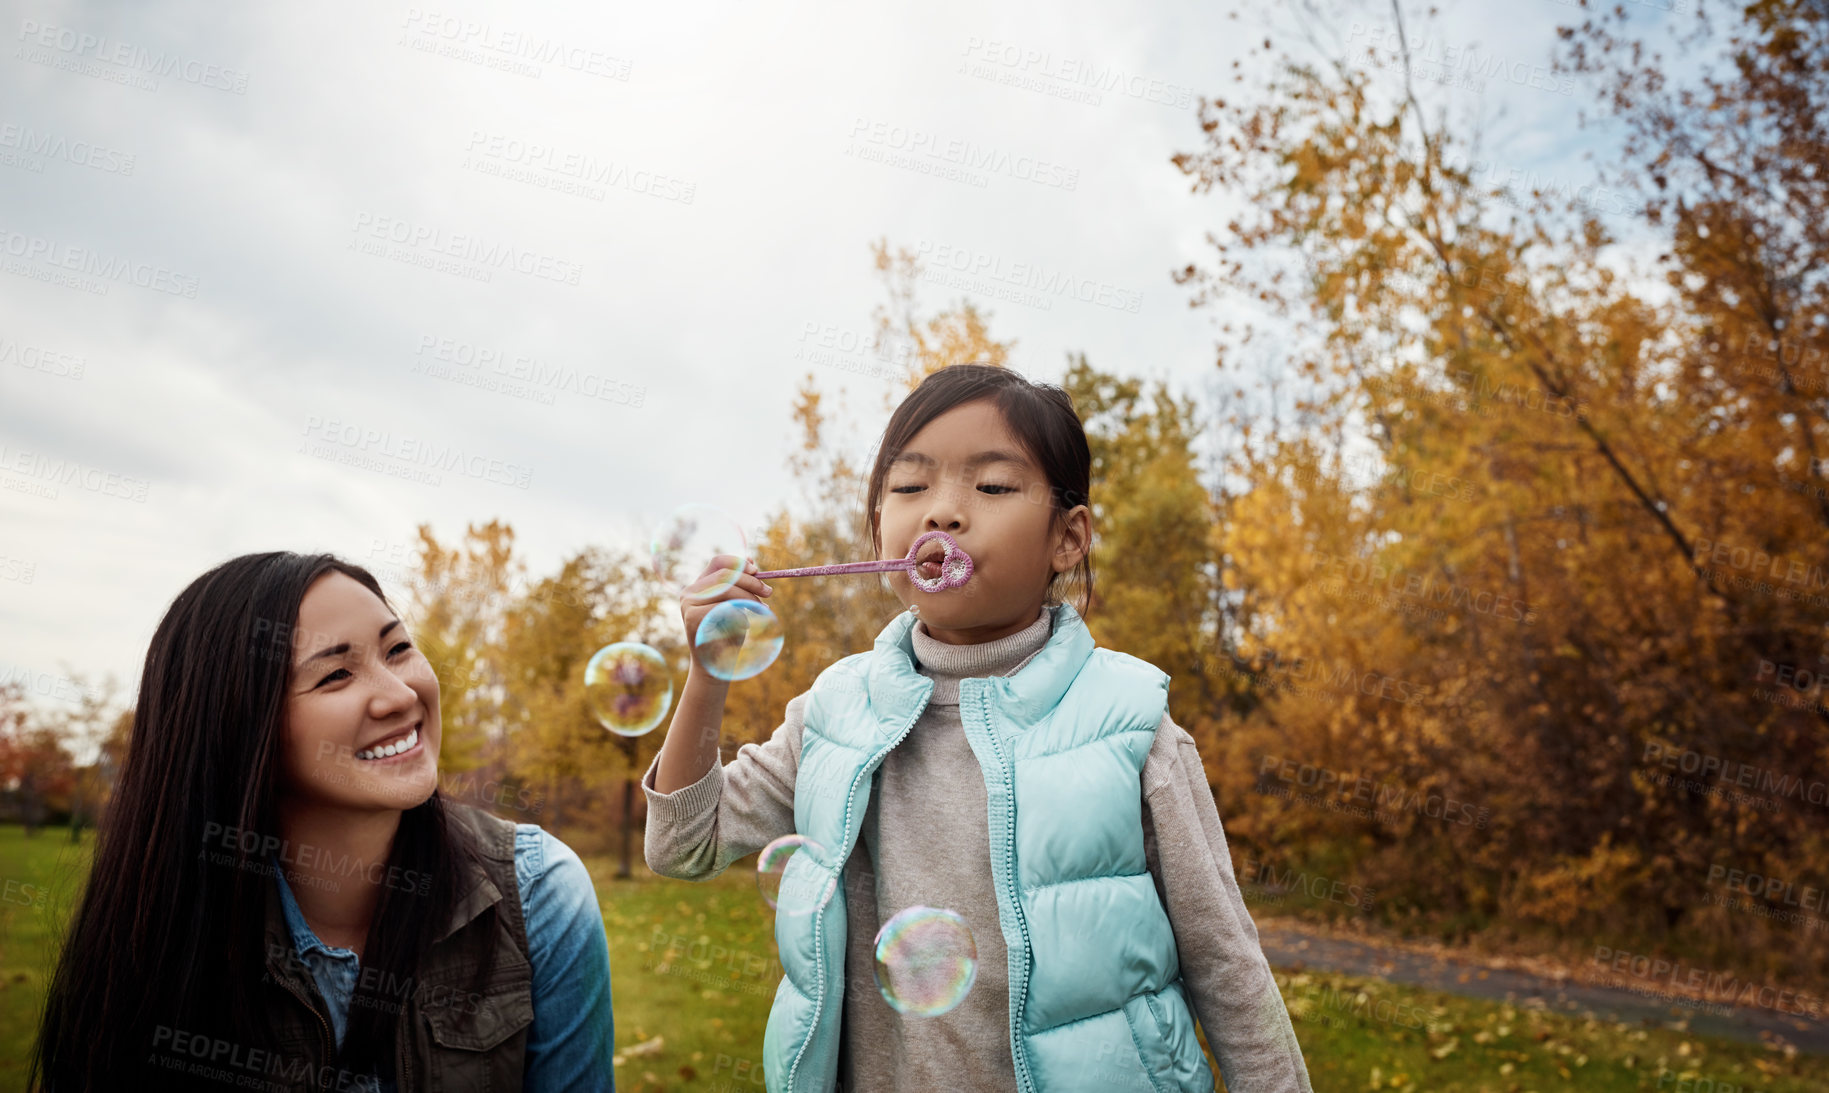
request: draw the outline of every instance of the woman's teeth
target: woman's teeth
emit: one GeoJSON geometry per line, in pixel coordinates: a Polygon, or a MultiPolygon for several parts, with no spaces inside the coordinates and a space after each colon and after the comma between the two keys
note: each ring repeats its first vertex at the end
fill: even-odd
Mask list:
{"type": "Polygon", "coordinates": [[[393,744],[355,752],[355,758],[365,760],[372,760],[385,758],[402,753],[412,748],[418,741],[419,735],[417,727],[410,731],[406,737],[393,744]]]}

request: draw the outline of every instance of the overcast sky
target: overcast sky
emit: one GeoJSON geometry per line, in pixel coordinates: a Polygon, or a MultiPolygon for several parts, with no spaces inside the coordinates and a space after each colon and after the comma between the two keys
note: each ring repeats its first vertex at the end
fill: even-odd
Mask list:
{"type": "MultiPolygon", "coordinates": [[[[587,543],[631,543],[676,504],[709,502],[751,528],[795,496],[784,462],[792,441],[789,402],[805,372],[858,407],[858,460],[881,428],[882,363],[856,347],[881,296],[866,246],[879,235],[929,255],[928,312],[964,295],[991,311],[993,333],[1019,341],[1011,364],[1034,379],[1059,380],[1071,350],[1100,366],[1201,392],[1213,372],[1213,315],[1190,309],[1168,271],[1208,255],[1204,234],[1224,222],[1223,197],[1192,195],[1168,157],[1199,146],[1194,99],[1231,93],[1231,63],[1266,27],[1217,3],[998,5],[929,2],[887,14],[870,5],[246,4],[5,3],[0,105],[0,675],[44,698],[68,697],[70,671],[135,680],[157,618],[186,583],[224,558],[260,549],[329,550],[381,568],[405,562],[416,524],[428,520],[449,541],[470,521],[509,520],[536,574],[587,543]],[[1025,271],[1071,279],[1067,295],[1023,287],[1025,271]]],[[[1578,11],[1554,0],[1460,4],[1409,34],[1438,79],[1418,83],[1427,100],[1482,118],[1496,166],[1577,187],[1594,180],[1574,118],[1588,92],[1566,93],[1547,71],[1557,25],[1578,11]]],[[[1388,45],[1389,9],[1373,4],[1321,31],[1340,45],[1388,45]]]]}

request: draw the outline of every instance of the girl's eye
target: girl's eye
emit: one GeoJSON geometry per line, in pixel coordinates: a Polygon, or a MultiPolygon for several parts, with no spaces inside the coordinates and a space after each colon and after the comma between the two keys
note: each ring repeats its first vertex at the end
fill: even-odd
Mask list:
{"type": "MultiPolygon", "coordinates": [[[[995,484],[981,484],[977,488],[982,491],[998,494],[1013,492],[1017,492],[1017,487],[995,484]]],[[[891,488],[890,493],[911,493],[924,489],[924,486],[912,485],[891,488]]]]}
{"type": "Polygon", "coordinates": [[[412,648],[411,642],[403,640],[391,649],[389,655],[396,656],[407,650],[412,648]]]}
{"type": "Polygon", "coordinates": [[[318,683],[319,687],[331,682],[338,681],[343,677],[353,678],[353,674],[346,669],[340,668],[328,674],[318,683]]]}

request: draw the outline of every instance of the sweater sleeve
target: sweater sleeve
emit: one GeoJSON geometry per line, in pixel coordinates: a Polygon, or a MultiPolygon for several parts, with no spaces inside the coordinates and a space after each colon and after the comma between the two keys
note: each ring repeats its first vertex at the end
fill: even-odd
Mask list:
{"type": "Polygon", "coordinates": [[[657,791],[654,783],[658,754],[641,781],[648,808],[643,855],[653,872],[680,879],[703,880],[718,875],[733,862],[794,831],[794,788],[802,741],[803,718],[809,690],[789,701],[784,721],[764,744],[743,744],[730,764],[715,763],[697,782],[668,794],[657,791]]]}
{"type": "Polygon", "coordinates": [[[1143,771],[1145,851],[1148,864],[1172,926],[1188,1000],[1212,1048],[1227,1088],[1238,1093],[1313,1093],[1300,1046],[1236,880],[1221,821],[1195,742],[1164,713],[1143,771]]]}

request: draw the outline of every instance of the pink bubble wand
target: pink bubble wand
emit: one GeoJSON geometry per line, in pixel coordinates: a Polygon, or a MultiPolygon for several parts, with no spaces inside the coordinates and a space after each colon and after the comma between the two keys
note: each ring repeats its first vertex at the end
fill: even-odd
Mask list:
{"type": "Polygon", "coordinates": [[[927,592],[936,592],[964,585],[971,578],[975,567],[971,558],[946,532],[930,531],[917,538],[904,558],[846,563],[758,572],[756,576],[763,579],[786,577],[814,576],[905,571],[916,586],[927,592]],[[919,556],[930,541],[938,541],[944,552],[939,556],[920,560],[919,556]],[[920,574],[919,563],[923,561],[938,561],[939,575],[930,578],[920,574]]]}

